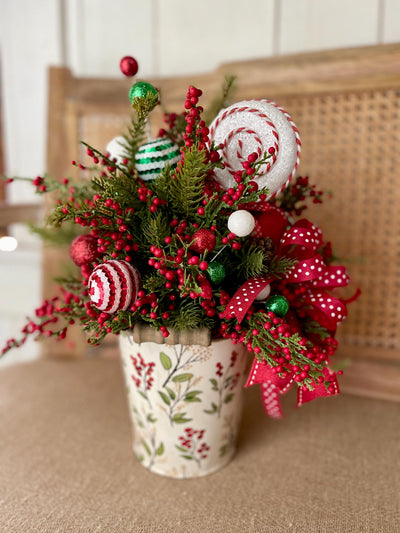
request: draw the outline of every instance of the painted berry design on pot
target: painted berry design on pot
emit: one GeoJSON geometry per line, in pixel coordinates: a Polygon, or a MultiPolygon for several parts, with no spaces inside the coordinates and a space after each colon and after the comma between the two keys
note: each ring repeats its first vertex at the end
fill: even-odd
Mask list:
{"type": "Polygon", "coordinates": [[[136,372],[136,376],[134,375],[130,375],[137,388],[140,395],[147,400],[151,409],[151,404],[150,400],[148,396],[148,392],[151,388],[153,384],[154,378],[151,376],[154,370],[155,364],[153,361],[146,363],[140,353],[137,353],[136,356],[131,355],[130,357],[134,368],[136,372]]]}
{"type": "Polygon", "coordinates": [[[211,408],[203,410],[205,413],[212,414],[216,414],[220,418],[223,405],[227,404],[233,400],[234,395],[232,391],[236,388],[240,380],[241,373],[233,370],[239,354],[235,351],[232,351],[229,365],[224,370],[224,365],[220,362],[216,362],[216,370],[215,372],[216,378],[210,378],[209,380],[211,384],[211,390],[217,392],[216,400],[211,402],[211,408]]]}
{"type": "Polygon", "coordinates": [[[196,430],[191,428],[187,428],[184,430],[184,434],[178,437],[179,443],[176,447],[181,453],[181,457],[186,460],[194,460],[200,468],[201,466],[201,462],[208,457],[208,453],[210,449],[206,442],[200,442],[203,438],[205,433],[204,429],[200,430],[196,430]]]}

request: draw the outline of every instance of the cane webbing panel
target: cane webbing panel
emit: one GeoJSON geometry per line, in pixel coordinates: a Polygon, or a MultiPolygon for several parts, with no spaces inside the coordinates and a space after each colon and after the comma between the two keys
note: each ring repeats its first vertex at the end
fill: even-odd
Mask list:
{"type": "Polygon", "coordinates": [[[362,296],[358,302],[350,306],[350,316],[339,329],[340,337],[351,345],[396,349],[400,348],[398,329],[400,318],[399,300],[400,294],[400,240],[399,236],[400,220],[400,188],[398,184],[400,161],[399,140],[400,118],[400,88],[344,92],[320,95],[283,97],[279,103],[290,112],[301,133],[303,149],[299,173],[310,177],[323,190],[331,192],[322,206],[314,206],[306,215],[321,226],[325,238],[332,241],[335,255],[344,259],[355,282],[362,290],[362,296]]]}

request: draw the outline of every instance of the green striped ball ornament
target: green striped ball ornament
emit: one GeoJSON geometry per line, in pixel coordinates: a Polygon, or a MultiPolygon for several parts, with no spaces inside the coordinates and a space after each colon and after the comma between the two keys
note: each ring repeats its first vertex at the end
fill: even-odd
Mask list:
{"type": "Polygon", "coordinates": [[[180,147],[168,138],[164,137],[154,141],[148,142],[141,146],[135,156],[135,163],[138,174],[141,179],[147,181],[155,179],[162,171],[167,163],[174,169],[181,158],[180,147]]]}

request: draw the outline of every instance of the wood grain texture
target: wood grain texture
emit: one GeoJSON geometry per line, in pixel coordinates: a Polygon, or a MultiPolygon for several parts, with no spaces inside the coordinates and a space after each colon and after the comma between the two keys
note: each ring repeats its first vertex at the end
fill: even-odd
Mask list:
{"type": "Polygon", "coordinates": [[[133,329],[133,339],[135,343],[148,342],[153,342],[159,344],[167,344],[171,345],[176,344],[209,346],[211,343],[211,331],[206,328],[199,328],[195,329],[178,331],[178,330],[169,331],[170,335],[166,338],[162,336],[162,332],[155,329],[144,323],[137,322],[133,329]]]}

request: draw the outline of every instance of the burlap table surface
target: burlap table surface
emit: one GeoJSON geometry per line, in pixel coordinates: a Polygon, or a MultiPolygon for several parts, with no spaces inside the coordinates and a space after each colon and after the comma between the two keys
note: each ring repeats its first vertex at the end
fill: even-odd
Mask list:
{"type": "Polygon", "coordinates": [[[131,451],[131,430],[120,365],[117,360],[85,360],[80,362],[66,361],[43,361],[6,368],[0,372],[0,500],[0,531],[9,533],[100,532],[274,532],[308,533],[319,532],[400,532],[400,474],[398,465],[400,446],[400,404],[345,396],[318,400],[297,410],[290,405],[294,397],[285,397],[286,420],[280,421],[269,420],[263,413],[257,388],[247,390],[243,422],[236,457],[226,468],[212,475],[191,480],[173,480],[150,473],[137,462],[131,451]]]}

